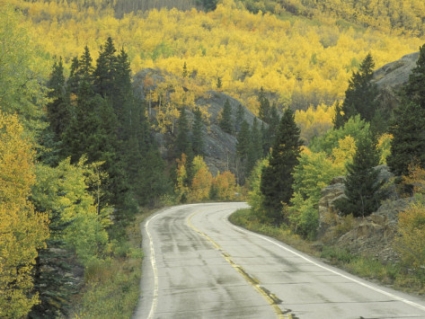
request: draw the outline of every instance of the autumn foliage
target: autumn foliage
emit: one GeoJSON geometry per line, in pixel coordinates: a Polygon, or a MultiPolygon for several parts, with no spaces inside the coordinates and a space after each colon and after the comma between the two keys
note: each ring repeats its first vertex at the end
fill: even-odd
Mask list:
{"type": "Polygon", "coordinates": [[[30,141],[24,137],[23,127],[19,123],[17,116],[7,115],[0,112],[0,239],[0,318],[20,318],[25,316],[28,312],[38,301],[38,296],[33,294],[33,279],[32,274],[38,249],[44,247],[44,241],[48,237],[47,216],[35,211],[34,207],[28,199],[31,192],[31,188],[35,183],[34,153],[30,141]]]}

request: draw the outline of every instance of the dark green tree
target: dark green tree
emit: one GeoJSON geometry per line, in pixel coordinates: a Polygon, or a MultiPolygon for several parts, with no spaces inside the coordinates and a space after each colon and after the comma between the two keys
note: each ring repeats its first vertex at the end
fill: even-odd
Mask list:
{"type": "Polygon", "coordinates": [[[258,96],[259,106],[259,115],[258,115],[261,120],[266,123],[269,124],[270,118],[270,113],[271,109],[270,102],[266,96],[263,88],[261,88],[258,96]]]}
{"type": "Polygon", "coordinates": [[[245,113],[242,105],[240,104],[239,104],[236,112],[235,121],[235,132],[238,133],[240,132],[242,122],[245,120],[245,113]]]}
{"type": "Polygon", "coordinates": [[[425,44],[419,48],[419,57],[416,63],[416,67],[414,68],[409,76],[408,82],[404,89],[404,92],[407,98],[419,106],[423,109],[425,109],[425,44]]]}
{"type": "Polygon", "coordinates": [[[300,130],[295,123],[294,113],[288,107],[284,113],[279,126],[273,146],[271,155],[269,161],[269,166],[263,168],[261,178],[260,190],[264,197],[263,204],[268,218],[277,224],[283,223],[283,203],[289,203],[293,193],[293,175],[294,167],[298,164],[301,150],[302,142],[300,139],[300,130]]]}
{"type": "Polygon", "coordinates": [[[228,99],[226,99],[226,101],[224,105],[222,110],[221,117],[219,125],[221,129],[225,132],[232,135],[233,131],[232,116],[232,111],[230,103],[228,99]]]}
{"type": "Polygon", "coordinates": [[[190,138],[190,130],[186,112],[184,107],[180,110],[180,114],[177,123],[177,133],[175,145],[176,148],[175,152],[176,158],[180,158],[183,153],[187,156],[193,155],[192,144],[190,138]]]}
{"type": "Polygon", "coordinates": [[[221,89],[222,87],[222,81],[221,77],[218,77],[217,80],[216,84],[217,88],[217,89],[221,89]]]}
{"type": "Polygon", "coordinates": [[[194,112],[194,121],[192,129],[192,144],[194,155],[203,155],[204,153],[204,138],[203,127],[202,114],[199,108],[196,108],[194,112]]]}
{"type": "Polygon", "coordinates": [[[116,92],[116,84],[115,80],[117,64],[117,58],[115,55],[116,50],[111,37],[108,37],[106,42],[99,54],[94,72],[94,89],[96,93],[100,94],[103,98],[108,97],[114,96],[116,92]]]}
{"type": "Polygon", "coordinates": [[[48,82],[47,81],[47,86],[50,90],[48,96],[51,100],[51,102],[47,104],[47,117],[51,128],[55,136],[55,140],[57,141],[61,140],[63,133],[68,125],[71,118],[71,114],[70,109],[69,100],[67,96],[62,58],[60,58],[58,62],[54,62],[52,73],[48,82]]]}
{"type": "Polygon", "coordinates": [[[388,165],[393,173],[398,176],[408,176],[408,168],[410,164],[420,165],[420,167],[425,168],[425,90],[424,86],[425,80],[425,44],[420,48],[419,57],[416,66],[413,70],[406,85],[401,92],[401,99],[402,103],[398,109],[394,110],[394,115],[390,125],[389,132],[393,135],[393,139],[391,143],[391,153],[387,160],[388,165]]]}
{"type": "Polygon", "coordinates": [[[408,168],[411,163],[418,163],[423,169],[425,166],[425,110],[413,102],[406,101],[404,104],[394,111],[394,117],[390,125],[389,131],[393,136],[391,143],[391,152],[387,159],[387,163],[391,171],[397,176],[408,176],[408,168]]]}
{"type": "Polygon", "coordinates": [[[371,54],[368,54],[362,62],[358,71],[353,73],[351,78],[349,81],[349,86],[345,93],[345,99],[340,109],[337,107],[337,114],[334,122],[335,128],[340,128],[347,122],[350,117],[360,114],[361,118],[369,122],[371,122],[374,117],[377,107],[377,102],[378,90],[376,84],[372,83],[373,75],[373,70],[375,65],[371,54]]]}
{"type": "Polygon", "coordinates": [[[356,142],[356,153],[353,158],[353,163],[347,165],[347,170],[348,174],[345,183],[345,198],[340,199],[335,202],[336,207],[345,215],[351,214],[355,217],[364,217],[369,215],[377,209],[380,205],[380,201],[382,198],[380,191],[382,184],[378,179],[380,171],[374,167],[379,165],[380,155],[372,138],[367,137],[356,142]]]}
{"type": "Polygon", "coordinates": [[[186,61],[185,61],[183,66],[183,70],[182,74],[183,78],[186,78],[188,75],[188,73],[186,61]]]}
{"type": "Polygon", "coordinates": [[[263,157],[262,141],[262,137],[260,128],[256,117],[254,119],[250,135],[249,147],[247,159],[246,172],[246,176],[249,176],[257,161],[263,157]]]}

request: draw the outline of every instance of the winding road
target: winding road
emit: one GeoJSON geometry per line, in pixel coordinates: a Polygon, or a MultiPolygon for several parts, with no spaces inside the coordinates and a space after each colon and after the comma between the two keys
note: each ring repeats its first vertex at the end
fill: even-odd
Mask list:
{"type": "Polygon", "coordinates": [[[140,304],[132,319],[225,318],[263,319],[272,318],[314,319],[407,318],[425,318],[425,301],[421,299],[382,287],[351,275],[323,263],[271,238],[250,232],[229,223],[227,217],[237,209],[247,207],[246,203],[216,203],[212,204],[197,204],[172,207],[156,213],[142,225],[144,254],[140,304]]]}

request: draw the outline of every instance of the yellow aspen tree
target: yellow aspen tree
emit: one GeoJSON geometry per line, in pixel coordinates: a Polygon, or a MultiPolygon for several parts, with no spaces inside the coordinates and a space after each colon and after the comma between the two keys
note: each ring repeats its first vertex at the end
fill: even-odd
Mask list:
{"type": "Polygon", "coordinates": [[[204,200],[209,199],[210,191],[212,183],[212,175],[209,170],[208,167],[202,157],[203,156],[195,156],[193,163],[194,176],[192,180],[189,197],[190,201],[200,201],[204,200]]]}
{"type": "Polygon", "coordinates": [[[17,116],[0,113],[0,318],[23,318],[38,301],[38,296],[31,293],[33,286],[32,270],[37,256],[37,249],[44,247],[46,238],[48,237],[47,216],[36,212],[33,206],[28,200],[31,192],[31,187],[35,184],[34,163],[34,154],[31,143],[23,137],[24,131],[18,120],[17,116]]]}

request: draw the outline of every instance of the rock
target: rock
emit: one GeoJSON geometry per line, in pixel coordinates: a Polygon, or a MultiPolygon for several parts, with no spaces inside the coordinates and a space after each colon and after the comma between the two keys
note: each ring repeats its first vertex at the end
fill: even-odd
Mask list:
{"type": "Polygon", "coordinates": [[[398,88],[407,82],[412,69],[415,67],[419,56],[419,52],[415,52],[404,56],[400,60],[393,62],[389,63],[380,68],[374,72],[374,80],[380,89],[387,87],[398,88]]]}

